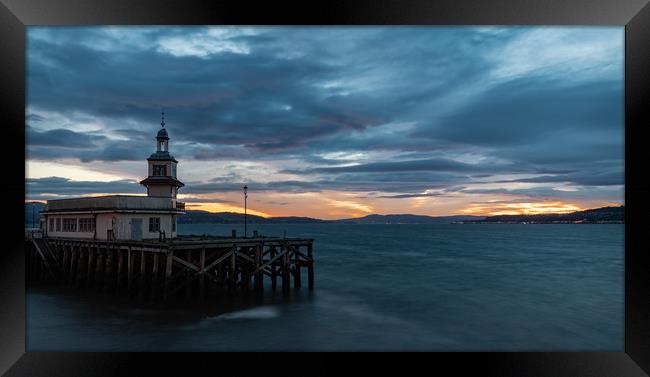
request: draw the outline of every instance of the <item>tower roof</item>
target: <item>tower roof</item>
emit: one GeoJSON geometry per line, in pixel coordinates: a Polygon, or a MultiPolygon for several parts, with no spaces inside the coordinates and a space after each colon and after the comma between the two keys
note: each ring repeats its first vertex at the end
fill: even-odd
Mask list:
{"type": "Polygon", "coordinates": [[[156,138],[159,139],[169,139],[167,131],[165,128],[161,128],[158,132],[156,138]]]}
{"type": "Polygon", "coordinates": [[[172,161],[177,163],[178,162],[169,152],[165,151],[157,151],[153,153],[152,153],[149,158],[146,159],[149,161],[172,161]]]}
{"type": "Polygon", "coordinates": [[[162,128],[158,131],[156,138],[159,139],[164,139],[168,140],[169,139],[167,131],[164,127],[165,127],[164,111],[162,111],[161,116],[161,123],[160,123],[162,128]]]}

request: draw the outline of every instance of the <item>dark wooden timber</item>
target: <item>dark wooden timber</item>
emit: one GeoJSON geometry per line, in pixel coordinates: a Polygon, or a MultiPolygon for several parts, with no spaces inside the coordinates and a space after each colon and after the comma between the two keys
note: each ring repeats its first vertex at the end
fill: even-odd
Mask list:
{"type": "Polygon", "coordinates": [[[156,302],[182,298],[202,300],[220,297],[225,294],[244,293],[264,293],[264,278],[271,278],[271,289],[276,290],[278,277],[282,278],[282,292],[289,292],[293,279],[293,288],[301,288],[302,268],[307,268],[308,289],[314,288],[313,239],[263,237],[241,238],[203,236],[199,237],[182,237],[164,241],[158,240],[129,241],[58,238],[26,238],[27,282],[48,281],[86,288],[107,294],[125,295],[129,297],[156,302]]]}

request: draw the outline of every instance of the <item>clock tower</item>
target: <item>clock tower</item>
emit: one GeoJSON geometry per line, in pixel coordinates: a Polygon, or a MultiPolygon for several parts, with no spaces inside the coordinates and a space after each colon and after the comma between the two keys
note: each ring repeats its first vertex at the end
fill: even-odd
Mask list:
{"type": "Polygon", "coordinates": [[[178,188],[185,186],[182,182],[177,179],[177,165],[178,161],[169,153],[169,137],[165,125],[164,112],[162,113],[161,128],[156,135],[156,151],[147,158],[148,164],[148,177],[140,182],[143,185],[147,188],[147,195],[150,197],[166,197],[171,198],[174,203],[176,200],[178,188]]]}

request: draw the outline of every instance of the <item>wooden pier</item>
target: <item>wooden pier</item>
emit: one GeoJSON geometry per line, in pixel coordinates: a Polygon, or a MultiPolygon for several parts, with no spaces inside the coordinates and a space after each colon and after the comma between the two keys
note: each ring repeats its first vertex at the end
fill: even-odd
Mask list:
{"type": "Polygon", "coordinates": [[[302,268],[306,269],[308,290],[314,289],[313,239],[267,237],[253,238],[201,237],[183,237],[166,241],[147,240],[141,241],[112,241],[58,238],[40,238],[27,235],[26,240],[26,270],[28,282],[51,282],[68,285],[106,294],[123,295],[143,300],[156,302],[182,298],[201,300],[226,294],[264,292],[265,282],[270,282],[272,290],[276,290],[279,280],[283,291],[302,287],[302,268]]]}

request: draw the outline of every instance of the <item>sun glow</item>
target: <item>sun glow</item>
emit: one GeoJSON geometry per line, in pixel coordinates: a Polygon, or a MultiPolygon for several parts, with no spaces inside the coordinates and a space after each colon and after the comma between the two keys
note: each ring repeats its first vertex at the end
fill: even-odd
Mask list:
{"type": "MultiPolygon", "coordinates": [[[[245,213],[244,208],[227,204],[219,203],[198,203],[186,202],[186,208],[190,210],[199,210],[211,212],[215,213],[220,212],[226,212],[245,213]]],[[[248,208],[246,212],[249,214],[254,215],[265,217],[271,217],[271,214],[260,211],[258,211],[248,208]]]]}
{"type": "Polygon", "coordinates": [[[583,208],[572,204],[560,202],[539,202],[537,203],[529,202],[523,203],[495,203],[493,206],[488,203],[478,206],[472,206],[467,208],[461,209],[461,212],[474,215],[488,215],[492,216],[505,215],[530,215],[539,214],[562,213],[568,213],[583,210],[583,208]]]}

